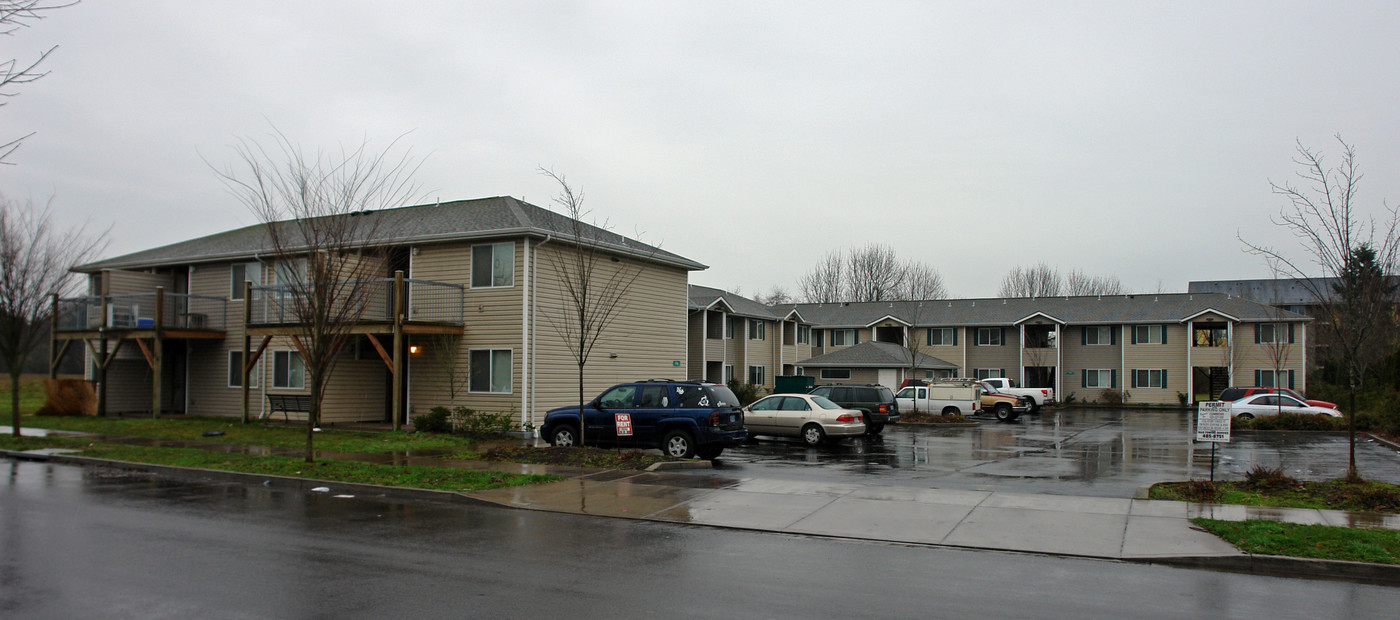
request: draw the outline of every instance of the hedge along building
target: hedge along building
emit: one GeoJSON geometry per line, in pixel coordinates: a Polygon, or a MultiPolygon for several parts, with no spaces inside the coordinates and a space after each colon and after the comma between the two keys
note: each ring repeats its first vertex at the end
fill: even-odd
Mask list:
{"type": "MultiPolygon", "coordinates": [[[[955,375],[975,377],[1009,377],[1028,387],[1056,387],[1058,397],[1093,401],[1116,400],[1145,404],[1169,404],[1212,399],[1229,385],[1282,385],[1305,390],[1306,346],[1309,317],[1219,292],[1075,297],[941,300],[788,305],[774,308],[775,312],[797,311],[813,325],[811,354],[821,362],[821,372],[837,376],[844,369],[892,387],[909,375],[910,366],[831,366],[831,354],[870,341],[905,344],[916,353],[956,365],[955,375]]],[[[913,369],[924,377],[951,373],[933,366],[913,369]]]]}
{"type": "MultiPolygon", "coordinates": [[[[355,215],[379,218],[368,256],[378,271],[359,317],[327,383],[322,422],[389,421],[396,411],[400,422],[436,406],[464,406],[483,411],[508,413],[524,427],[539,423],[545,410],[577,401],[577,366],[558,329],[570,316],[557,263],[577,251],[572,219],[507,196],[400,208],[355,215]]],[[[298,273],[299,264],[276,264],[264,225],[256,225],[79,266],[91,281],[88,296],[56,301],[56,343],[86,342],[89,380],[96,381],[106,412],[152,411],[235,416],[242,412],[244,335],[252,336],[255,363],[246,376],[254,414],[269,414],[267,394],[308,394],[306,371],[286,313],[286,291],[277,284],[298,273]]],[[[584,224],[584,242],[596,242],[603,255],[596,278],[629,269],[637,275],[613,322],[598,341],[585,373],[585,392],[595,393],[621,380],[673,374],[686,359],[687,274],[706,266],[646,244],[584,224]]]]}

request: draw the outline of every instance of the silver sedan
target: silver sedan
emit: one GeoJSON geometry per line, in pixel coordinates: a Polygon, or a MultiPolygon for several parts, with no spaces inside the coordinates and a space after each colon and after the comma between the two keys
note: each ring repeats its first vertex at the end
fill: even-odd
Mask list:
{"type": "Polygon", "coordinates": [[[1231,403],[1231,416],[1247,419],[1263,416],[1275,415],[1279,413],[1289,413],[1305,415],[1314,414],[1321,414],[1333,417],[1342,417],[1341,413],[1335,409],[1312,406],[1289,395],[1276,393],[1263,393],[1246,397],[1231,403]]]}
{"type": "Polygon", "coordinates": [[[859,436],[865,434],[861,411],[843,408],[825,397],[802,394],[775,394],[763,398],[749,405],[744,411],[745,425],[750,435],[797,437],[810,446],[820,445],[827,437],[859,436]]]}

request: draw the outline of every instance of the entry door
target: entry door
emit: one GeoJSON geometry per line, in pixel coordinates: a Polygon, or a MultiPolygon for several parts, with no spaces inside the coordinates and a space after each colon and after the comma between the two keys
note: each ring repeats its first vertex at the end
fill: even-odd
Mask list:
{"type": "Polygon", "coordinates": [[[893,369],[879,369],[877,373],[877,382],[881,385],[894,389],[898,388],[897,370],[893,369]]]}

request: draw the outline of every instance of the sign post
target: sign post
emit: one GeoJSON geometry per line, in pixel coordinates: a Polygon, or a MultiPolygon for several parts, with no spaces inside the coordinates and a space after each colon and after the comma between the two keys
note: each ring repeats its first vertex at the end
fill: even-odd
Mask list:
{"type": "Polygon", "coordinates": [[[1210,442],[1212,446],[1211,459],[1211,481],[1214,482],[1215,452],[1217,443],[1228,443],[1230,439],[1230,403],[1222,401],[1203,401],[1198,404],[1198,413],[1196,421],[1196,442],[1210,442]]]}

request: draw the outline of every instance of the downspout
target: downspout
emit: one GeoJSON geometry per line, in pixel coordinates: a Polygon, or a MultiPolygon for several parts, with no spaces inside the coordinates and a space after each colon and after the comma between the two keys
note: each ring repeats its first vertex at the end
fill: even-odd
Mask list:
{"type": "Polygon", "coordinates": [[[1120,386],[1120,400],[1126,404],[1126,397],[1127,393],[1126,389],[1129,379],[1126,373],[1126,345],[1128,341],[1126,331],[1126,324],[1120,326],[1119,346],[1120,348],[1120,376],[1122,379],[1120,386]]]}
{"type": "MultiPolygon", "coordinates": [[[[535,370],[536,362],[535,347],[537,340],[533,328],[529,334],[529,346],[530,352],[527,360],[530,368],[529,385],[530,401],[532,405],[537,402],[535,398],[536,374],[535,370]]],[[[531,261],[531,276],[529,280],[529,306],[531,326],[535,324],[537,317],[537,278],[536,273],[538,261],[538,257],[531,261]]],[[[535,246],[534,251],[538,255],[538,250],[552,240],[552,235],[547,235],[545,240],[535,246]]],[[[533,407],[528,413],[531,426],[536,426],[533,407]]]]}
{"type": "MultiPolygon", "coordinates": [[[[522,362],[522,375],[528,374],[532,358],[529,349],[530,338],[533,325],[530,321],[530,313],[529,299],[532,281],[531,272],[533,263],[531,259],[529,236],[523,238],[523,269],[525,281],[522,290],[522,353],[525,358],[522,362]]],[[[522,431],[526,425],[530,409],[528,389],[521,389],[521,411],[522,431]]],[[[527,380],[523,375],[522,383],[527,380]]],[[[534,377],[531,373],[530,378],[534,377]]]]}

